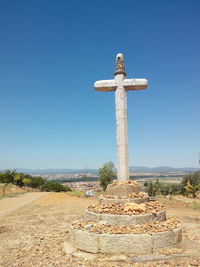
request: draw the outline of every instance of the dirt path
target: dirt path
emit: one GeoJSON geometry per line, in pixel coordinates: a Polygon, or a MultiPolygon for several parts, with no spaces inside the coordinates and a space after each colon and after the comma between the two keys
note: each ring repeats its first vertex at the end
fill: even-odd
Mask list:
{"type": "Polygon", "coordinates": [[[40,198],[50,193],[46,192],[32,192],[34,193],[29,193],[23,194],[13,197],[8,197],[0,200],[0,217],[3,216],[5,216],[17,210],[40,198]]]}
{"type": "MultiPolygon", "coordinates": [[[[69,224],[73,221],[82,218],[85,212],[85,208],[89,205],[96,203],[98,199],[90,199],[73,197],[65,193],[50,193],[48,194],[5,216],[0,216],[0,267],[36,267],[40,266],[45,267],[76,267],[82,266],[107,267],[111,266],[116,267],[129,266],[146,267],[177,266],[182,267],[195,266],[199,266],[195,258],[190,260],[190,264],[186,259],[173,260],[157,263],[146,263],[143,265],[142,263],[128,264],[121,262],[116,263],[106,262],[89,262],[67,255],[64,251],[64,243],[67,239],[69,234],[68,229],[69,224]]],[[[194,222],[188,223],[187,221],[184,225],[184,236],[186,236],[190,239],[200,243],[200,227],[199,223],[194,222]]]]}
{"type": "Polygon", "coordinates": [[[81,217],[84,213],[87,206],[98,201],[94,199],[78,198],[70,196],[66,193],[50,193],[24,206],[19,209],[4,216],[0,216],[0,267],[9,267],[18,266],[22,267],[55,266],[73,266],[73,259],[68,258],[64,251],[64,242],[68,237],[68,226],[72,221],[81,217]]]}

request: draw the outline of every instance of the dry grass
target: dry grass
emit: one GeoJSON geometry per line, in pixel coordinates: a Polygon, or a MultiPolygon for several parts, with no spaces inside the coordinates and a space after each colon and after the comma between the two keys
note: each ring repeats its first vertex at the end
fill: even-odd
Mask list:
{"type": "Polygon", "coordinates": [[[69,192],[68,191],[68,195],[76,197],[82,197],[80,198],[86,197],[85,192],[77,190],[69,192]]]}
{"type": "Polygon", "coordinates": [[[3,192],[4,186],[4,184],[0,184],[0,199],[2,199],[6,197],[16,197],[22,194],[24,194],[28,192],[24,189],[12,184],[8,184],[6,187],[5,196],[4,195],[4,190],[3,192]]]}
{"type": "Polygon", "coordinates": [[[200,199],[196,199],[185,197],[184,197],[181,195],[176,195],[169,199],[164,196],[159,196],[157,197],[158,201],[165,205],[169,210],[171,209],[175,209],[178,211],[176,212],[182,211],[184,210],[189,211],[197,216],[200,216],[200,199]]]}

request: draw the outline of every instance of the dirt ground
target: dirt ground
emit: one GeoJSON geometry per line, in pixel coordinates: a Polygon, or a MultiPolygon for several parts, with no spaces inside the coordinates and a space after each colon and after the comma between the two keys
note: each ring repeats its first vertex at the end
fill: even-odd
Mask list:
{"type": "Polygon", "coordinates": [[[33,193],[28,193],[16,195],[16,194],[13,196],[2,198],[0,201],[0,217],[3,216],[5,216],[13,212],[18,209],[23,207],[37,199],[44,196],[48,194],[48,192],[31,192],[33,193]]]}
{"type": "MultiPolygon", "coordinates": [[[[95,261],[91,262],[68,255],[64,251],[64,242],[68,237],[68,226],[72,221],[80,218],[84,215],[85,209],[88,205],[97,202],[97,199],[90,199],[73,197],[65,193],[49,193],[20,208],[13,210],[9,214],[0,216],[0,267],[11,267],[15,266],[26,267],[49,266],[47,267],[77,266],[126,266],[148,267],[155,266],[177,266],[181,267],[196,266],[200,266],[200,250],[189,258],[168,260],[158,262],[144,263],[106,262],[95,261]]],[[[174,200],[172,205],[167,203],[168,214],[178,214],[182,219],[183,233],[184,237],[193,242],[192,245],[195,246],[194,252],[200,247],[200,210],[186,207],[175,206],[176,200],[174,200]]],[[[15,206],[18,197],[13,198],[10,203],[11,207],[15,206]]],[[[0,201],[0,213],[2,206],[0,201]]]]}

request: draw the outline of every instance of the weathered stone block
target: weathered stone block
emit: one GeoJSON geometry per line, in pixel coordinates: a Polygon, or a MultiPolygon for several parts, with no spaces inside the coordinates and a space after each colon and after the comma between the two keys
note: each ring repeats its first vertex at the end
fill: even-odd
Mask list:
{"type": "Polygon", "coordinates": [[[100,248],[102,253],[111,253],[118,254],[116,253],[135,254],[147,254],[152,252],[152,239],[151,235],[147,234],[102,234],[99,236],[99,240],[100,248]]]}
{"type": "Polygon", "coordinates": [[[132,202],[137,204],[144,203],[148,201],[149,201],[149,197],[145,198],[140,198],[124,199],[119,199],[121,198],[116,199],[102,197],[100,198],[99,199],[99,203],[102,204],[107,204],[105,205],[113,203],[118,204],[130,203],[132,202]]]}
{"type": "Polygon", "coordinates": [[[99,213],[94,213],[86,210],[86,212],[85,217],[86,221],[95,222],[99,222],[101,219],[101,217],[99,213]]]}
{"type": "Polygon", "coordinates": [[[157,221],[164,221],[166,217],[166,212],[164,211],[160,211],[156,214],[155,215],[151,214],[133,215],[124,215],[110,214],[102,213],[104,214],[95,213],[88,211],[86,211],[86,220],[89,221],[98,222],[101,220],[102,220],[106,222],[110,225],[122,225],[129,226],[137,224],[144,224],[148,222],[157,221]]]}
{"type": "Polygon", "coordinates": [[[101,214],[101,218],[102,220],[107,222],[107,224],[112,225],[124,225],[128,226],[132,225],[136,223],[136,218],[132,216],[126,215],[122,215],[106,214],[101,214]]]}
{"type": "Polygon", "coordinates": [[[145,224],[145,223],[153,221],[153,215],[151,214],[144,214],[140,215],[136,215],[136,224],[145,224]]]}
{"type": "Polygon", "coordinates": [[[74,238],[74,230],[72,226],[70,224],[69,229],[69,233],[70,241],[73,246],[75,245],[74,238]]]}
{"type": "Polygon", "coordinates": [[[80,230],[74,229],[74,243],[75,247],[81,250],[90,252],[95,253],[97,253],[99,249],[98,244],[98,234],[90,233],[86,231],[82,231],[80,230]]]}
{"type": "Polygon", "coordinates": [[[153,242],[153,252],[155,252],[159,251],[164,248],[172,247],[176,245],[177,237],[178,234],[171,230],[172,231],[160,232],[154,233],[152,234],[153,242]]]}
{"type": "Polygon", "coordinates": [[[141,191],[141,187],[139,184],[138,186],[130,184],[124,185],[123,186],[115,184],[109,184],[106,189],[106,194],[110,195],[121,196],[119,197],[124,196],[125,196],[129,194],[135,193],[139,193],[141,191]]]}
{"type": "Polygon", "coordinates": [[[162,232],[158,232],[150,234],[101,234],[91,233],[87,231],[74,229],[70,226],[70,240],[73,245],[77,248],[84,251],[95,253],[101,252],[104,253],[118,254],[122,253],[129,254],[141,255],[146,254],[150,254],[153,252],[157,252],[164,248],[175,247],[180,241],[181,243],[182,238],[181,227],[170,231],[162,232]]]}
{"type": "Polygon", "coordinates": [[[166,219],[166,211],[160,211],[155,214],[157,215],[154,215],[154,220],[157,221],[165,221],[166,219]]]}
{"type": "Polygon", "coordinates": [[[173,230],[173,231],[175,242],[176,243],[178,244],[179,243],[182,241],[182,230],[179,226],[179,228],[173,230]]]}

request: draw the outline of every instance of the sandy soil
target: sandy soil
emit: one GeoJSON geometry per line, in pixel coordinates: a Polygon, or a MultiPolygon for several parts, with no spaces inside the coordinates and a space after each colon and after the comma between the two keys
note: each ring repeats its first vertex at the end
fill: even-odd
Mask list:
{"type": "Polygon", "coordinates": [[[49,194],[48,192],[34,192],[32,193],[20,194],[14,197],[7,197],[0,200],[0,216],[4,216],[9,214],[30,203],[37,199],[49,194]]]}
{"type": "MultiPolygon", "coordinates": [[[[196,254],[192,255],[190,259],[182,259],[170,260],[154,263],[138,263],[132,264],[116,262],[91,262],[84,260],[78,259],[69,255],[64,252],[63,245],[64,241],[68,239],[68,226],[73,220],[81,218],[84,214],[86,206],[98,201],[94,199],[78,198],[70,196],[65,193],[50,193],[6,215],[0,217],[0,267],[6,267],[19,266],[23,267],[38,266],[56,266],[60,267],[65,266],[100,266],[104,267],[111,266],[135,266],[139,267],[144,266],[178,266],[182,267],[195,266],[200,266],[200,262],[198,259],[200,252],[196,254]]],[[[196,242],[195,244],[200,247],[200,222],[195,220],[189,221],[183,220],[184,236],[185,237],[196,242]]],[[[17,198],[12,198],[13,202],[9,205],[15,206],[15,202],[17,198]]]]}

